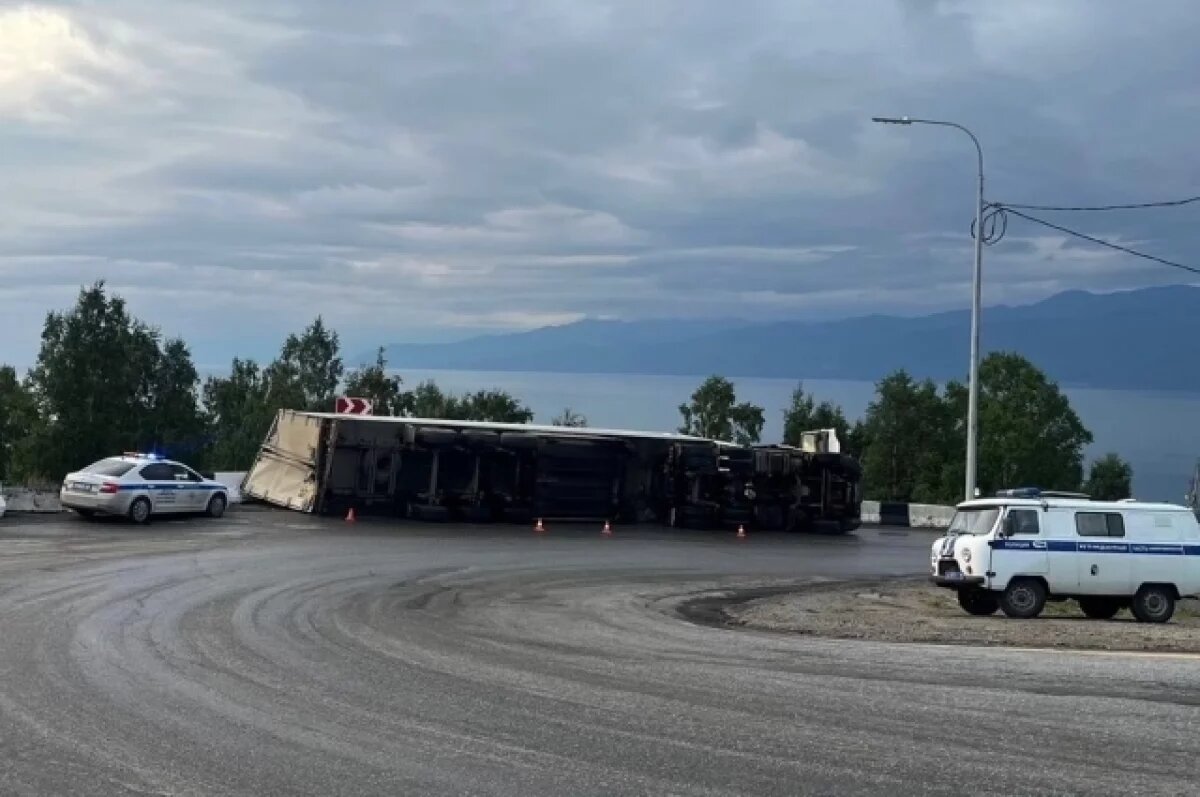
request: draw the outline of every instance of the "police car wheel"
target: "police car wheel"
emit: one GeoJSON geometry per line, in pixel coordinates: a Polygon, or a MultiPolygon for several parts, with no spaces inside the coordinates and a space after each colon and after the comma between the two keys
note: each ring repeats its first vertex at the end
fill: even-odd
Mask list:
{"type": "Polygon", "coordinates": [[[1141,622],[1152,623],[1164,623],[1172,618],[1175,608],[1175,596],[1169,587],[1158,585],[1144,585],[1138,590],[1133,599],[1131,609],[1136,619],[1141,622]]]}
{"type": "Polygon", "coordinates": [[[1102,598],[1080,598],[1078,601],[1080,609],[1085,616],[1092,619],[1112,619],[1121,609],[1121,603],[1118,599],[1102,598]]]}
{"type": "Polygon", "coordinates": [[[224,514],[226,507],[226,500],[223,495],[218,494],[211,497],[206,509],[206,514],[213,518],[219,518],[224,514]]]}
{"type": "Polygon", "coordinates": [[[129,516],[132,521],[139,524],[144,524],[149,522],[151,514],[151,505],[148,499],[143,498],[139,498],[134,500],[129,509],[129,516]]]}
{"type": "Polygon", "coordinates": [[[1037,617],[1043,610],[1046,602],[1047,594],[1045,586],[1039,581],[1031,579],[1018,579],[1011,582],[1001,595],[999,600],[1000,608],[1007,617],[1018,619],[1029,619],[1037,617]]]}
{"type": "Polygon", "coordinates": [[[976,616],[989,616],[995,613],[999,606],[999,602],[995,595],[982,589],[962,589],[957,592],[958,604],[969,614],[976,616]]]}

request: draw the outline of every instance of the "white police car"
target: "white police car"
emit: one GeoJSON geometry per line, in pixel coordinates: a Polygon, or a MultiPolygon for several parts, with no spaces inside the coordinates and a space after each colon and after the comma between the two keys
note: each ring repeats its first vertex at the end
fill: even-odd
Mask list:
{"type": "Polygon", "coordinates": [[[946,535],[933,542],[931,553],[932,580],[937,585],[955,590],[963,610],[974,615],[989,615],[999,609],[1009,617],[1032,618],[1040,614],[1048,600],[1075,599],[1086,617],[1108,619],[1127,607],[1138,621],[1160,623],[1171,619],[1178,598],[1200,595],[1200,524],[1192,510],[1179,504],[1094,501],[1085,495],[1024,489],[1000,491],[995,498],[976,499],[960,503],[946,535]]]}
{"type": "Polygon", "coordinates": [[[103,459],[65,477],[60,492],[61,505],[85,517],[101,515],[125,516],[138,523],[147,523],[153,515],[193,513],[204,513],[212,517],[222,517],[228,505],[228,491],[225,485],[205,478],[182,463],[151,455],[127,452],[123,455],[103,459]]]}

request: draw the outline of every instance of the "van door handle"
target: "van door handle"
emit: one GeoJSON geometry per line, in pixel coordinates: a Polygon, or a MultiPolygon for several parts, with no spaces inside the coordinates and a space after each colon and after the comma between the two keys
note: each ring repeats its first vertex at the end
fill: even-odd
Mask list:
{"type": "Polygon", "coordinates": [[[1090,569],[1090,573],[1094,576],[1098,574],[1098,565],[1094,564],[1092,564],[1090,569]]]}

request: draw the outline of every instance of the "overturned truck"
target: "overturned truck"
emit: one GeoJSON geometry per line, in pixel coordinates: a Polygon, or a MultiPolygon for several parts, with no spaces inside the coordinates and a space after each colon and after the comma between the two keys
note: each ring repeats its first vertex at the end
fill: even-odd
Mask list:
{"type": "Polygon", "coordinates": [[[358,514],[383,514],[425,520],[463,520],[471,522],[528,522],[538,519],[650,522],[697,528],[742,525],[774,529],[826,528],[848,532],[860,525],[861,469],[854,459],[844,454],[832,429],[804,433],[801,446],[747,446],[677,434],[516,424],[284,411],[279,412],[241,488],[246,497],[308,513],[343,514],[353,508],[358,514]]]}

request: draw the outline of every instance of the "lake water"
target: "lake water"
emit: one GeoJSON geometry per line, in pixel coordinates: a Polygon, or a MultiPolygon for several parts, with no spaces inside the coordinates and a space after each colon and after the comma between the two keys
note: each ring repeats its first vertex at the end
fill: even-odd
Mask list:
{"type": "MultiPolygon", "coordinates": [[[[1064,388],[1075,409],[1096,439],[1088,452],[1089,459],[1115,450],[1134,467],[1134,493],[1141,500],[1182,501],[1200,451],[1200,429],[1194,421],[1200,417],[1200,395],[1064,388]]],[[[704,379],[700,377],[555,373],[400,370],[409,389],[425,379],[433,379],[444,389],[456,392],[497,387],[517,396],[536,413],[535,421],[546,424],[567,406],[587,417],[590,426],[673,432],[680,423],[678,408],[704,379]]],[[[793,380],[734,378],[739,401],[750,401],[767,409],[763,442],[777,442],[781,437],[783,412],[797,383],[793,380]]],[[[804,380],[805,388],[819,399],[841,405],[850,420],[861,417],[874,395],[874,384],[866,381],[804,380]]]]}

